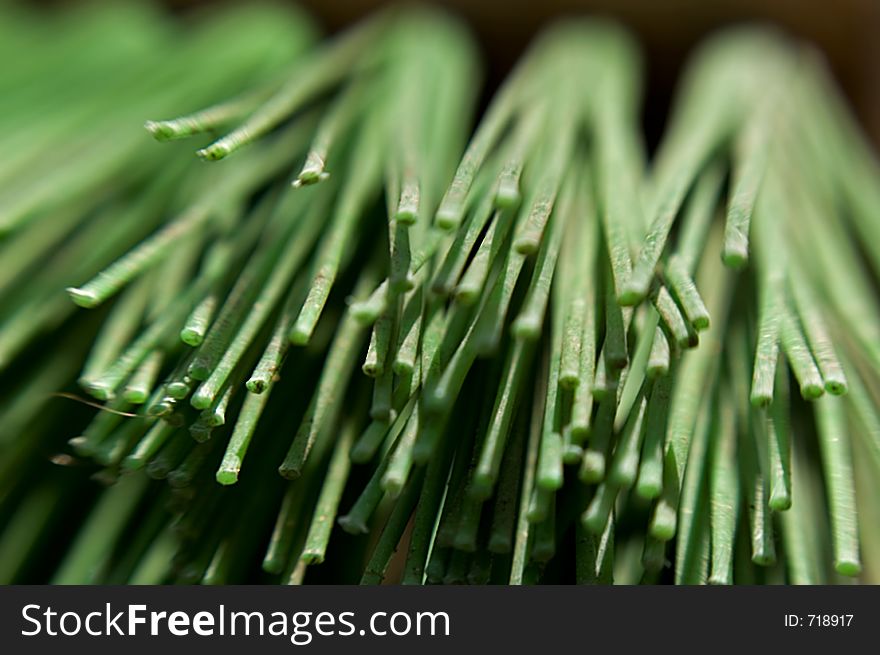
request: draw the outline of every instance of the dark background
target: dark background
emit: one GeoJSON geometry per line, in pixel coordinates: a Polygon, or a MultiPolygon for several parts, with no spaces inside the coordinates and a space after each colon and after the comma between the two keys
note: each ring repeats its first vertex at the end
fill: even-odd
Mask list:
{"type": "MultiPolygon", "coordinates": [[[[833,71],[874,143],[880,145],[880,0],[435,0],[434,4],[445,6],[466,20],[476,34],[488,67],[486,89],[491,91],[541,27],[557,18],[573,14],[601,14],[617,18],[634,30],[644,47],[647,78],[645,124],[649,144],[655,143],[661,131],[676,79],[689,52],[706,35],[726,25],[747,22],[769,22],[818,46],[826,55],[833,71]]],[[[380,7],[390,4],[387,0],[300,0],[299,4],[309,10],[329,32],[335,32],[380,7]]],[[[183,12],[218,0],[162,0],[172,9],[183,12]]]]}

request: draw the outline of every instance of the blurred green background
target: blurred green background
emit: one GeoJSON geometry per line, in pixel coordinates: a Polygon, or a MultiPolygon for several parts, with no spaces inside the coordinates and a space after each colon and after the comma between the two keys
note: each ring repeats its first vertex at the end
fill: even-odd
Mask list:
{"type": "MultiPolygon", "coordinates": [[[[880,2],[875,0],[478,0],[434,0],[434,4],[448,7],[467,21],[478,36],[487,64],[487,93],[497,84],[537,31],[553,19],[574,13],[600,13],[618,18],[637,33],[645,50],[647,69],[646,105],[652,109],[645,117],[646,134],[652,146],[659,137],[675,81],[690,50],[711,31],[733,23],[760,21],[776,24],[791,34],[807,39],[824,51],[834,72],[875,144],[880,143],[880,2]]],[[[382,6],[393,4],[385,0],[300,0],[298,4],[308,9],[329,32],[337,31],[382,6]]],[[[231,0],[161,0],[177,12],[231,0]]]]}

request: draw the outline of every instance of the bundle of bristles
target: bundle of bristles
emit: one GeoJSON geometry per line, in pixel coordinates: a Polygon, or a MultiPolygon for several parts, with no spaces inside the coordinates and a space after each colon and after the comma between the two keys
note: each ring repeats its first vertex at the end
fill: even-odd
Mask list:
{"type": "Polygon", "coordinates": [[[623,583],[822,583],[880,576],[880,303],[880,177],[873,155],[814,51],[765,29],[741,29],[714,37],[695,53],[683,76],[665,134],[650,165],[640,135],[642,73],[637,45],[621,27],[600,20],[570,19],[543,31],[494,95],[468,141],[479,85],[475,48],[460,24],[428,9],[386,12],[322,43],[305,17],[288,9],[245,7],[180,25],[139,5],[116,4],[48,16],[6,8],[0,50],[27,47],[32,56],[0,73],[0,262],[0,577],[3,581],[104,582],[623,583]],[[138,124],[189,110],[195,113],[145,124],[161,145],[150,144],[138,124]],[[201,142],[197,161],[185,136],[201,142]]]}

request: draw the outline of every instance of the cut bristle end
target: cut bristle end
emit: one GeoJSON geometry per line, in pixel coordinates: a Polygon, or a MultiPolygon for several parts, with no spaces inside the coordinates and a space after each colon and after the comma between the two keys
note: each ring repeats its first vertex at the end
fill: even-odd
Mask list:
{"type": "Polygon", "coordinates": [[[349,456],[351,462],[357,464],[363,464],[370,461],[375,453],[371,449],[363,447],[359,448],[357,444],[352,449],[349,456]]]}
{"type": "Polygon", "coordinates": [[[757,553],[752,556],[752,562],[760,566],[772,566],[776,561],[774,556],[770,554],[766,553],[757,553]]]}
{"type": "Polygon", "coordinates": [[[82,436],[78,436],[68,440],[68,443],[77,455],[84,457],[88,457],[94,455],[94,448],[91,446],[86,438],[82,436]]]}
{"type": "Polygon", "coordinates": [[[574,373],[561,373],[559,379],[559,383],[562,388],[573,392],[580,384],[580,379],[578,374],[574,373]]]}
{"type": "Polygon", "coordinates": [[[750,396],[750,402],[753,407],[762,408],[768,407],[773,402],[773,395],[765,392],[753,392],[750,396]]]}
{"type": "Polygon", "coordinates": [[[497,209],[506,210],[511,210],[516,208],[521,202],[521,196],[519,192],[516,188],[511,188],[506,186],[499,187],[499,188],[494,197],[494,205],[497,209]]]}
{"type": "Polygon", "coordinates": [[[130,404],[139,405],[146,403],[148,399],[148,395],[146,392],[139,390],[128,390],[123,393],[123,399],[130,404]]]}
{"type": "Polygon", "coordinates": [[[329,173],[322,171],[303,170],[296,179],[291,182],[291,186],[298,188],[317,184],[329,178],[329,173]]]}
{"type": "Polygon", "coordinates": [[[511,329],[513,336],[519,339],[530,341],[535,341],[540,337],[541,331],[541,326],[539,322],[531,317],[519,317],[514,322],[511,329]]]}
{"type": "Polygon", "coordinates": [[[528,237],[520,237],[515,240],[513,245],[516,252],[520,254],[529,256],[535,254],[538,250],[540,246],[540,241],[536,239],[528,237]]]}
{"type": "Polygon", "coordinates": [[[114,395],[113,390],[103,383],[99,381],[90,381],[80,380],[79,383],[92,397],[98,400],[106,402],[112,399],[114,395]]]}
{"type": "Polygon", "coordinates": [[[662,488],[660,484],[655,483],[651,481],[638,481],[636,488],[636,494],[641,498],[649,501],[658,498],[662,492],[662,488]]]}
{"type": "MultiPolygon", "coordinates": [[[[463,286],[459,285],[455,290],[455,297],[458,302],[466,306],[471,306],[476,303],[480,296],[480,290],[471,286],[463,286]]],[[[447,295],[442,293],[441,293],[437,295],[447,295]]]]}
{"type": "Polygon", "coordinates": [[[395,221],[408,226],[416,223],[418,214],[418,210],[416,207],[408,206],[400,206],[394,216],[395,221]]]}
{"type": "Polygon", "coordinates": [[[656,379],[665,376],[669,372],[668,366],[664,365],[649,365],[646,370],[646,374],[648,378],[652,379],[656,379]]]}
{"type": "Polygon", "coordinates": [[[438,210],[435,219],[436,225],[440,228],[447,231],[451,231],[457,228],[461,222],[461,212],[454,208],[441,206],[438,210]]]}
{"type": "Polygon", "coordinates": [[[395,476],[386,475],[381,480],[381,489],[386,492],[390,498],[397,498],[401,493],[403,489],[405,481],[395,476]]]}
{"type": "Polygon", "coordinates": [[[362,520],[354,519],[346,515],[347,516],[340,517],[337,521],[341,528],[348,534],[357,535],[366,534],[370,531],[368,527],[362,520]]]}
{"type": "Polygon", "coordinates": [[[488,500],[492,495],[494,488],[493,482],[488,476],[476,474],[472,479],[470,484],[469,493],[472,498],[482,501],[488,500]]]}
{"type": "Polygon", "coordinates": [[[671,541],[675,535],[676,529],[675,521],[663,520],[655,522],[651,525],[650,532],[651,536],[661,541],[671,541]]]}
{"type": "Polygon", "coordinates": [[[308,344],[311,338],[312,331],[300,326],[295,326],[290,332],[288,336],[289,340],[293,345],[304,346],[308,344]]]}
{"type": "Polygon", "coordinates": [[[835,562],[835,570],[841,575],[849,577],[857,577],[861,572],[861,565],[858,561],[846,560],[839,560],[835,562]]]}
{"type": "MultiPolygon", "coordinates": [[[[374,307],[371,306],[367,303],[356,302],[349,306],[349,313],[355,320],[359,324],[363,326],[368,326],[373,324],[378,318],[380,312],[377,312],[374,307]]],[[[290,340],[293,340],[292,335],[290,340]]]]}
{"type": "Polygon", "coordinates": [[[630,285],[626,285],[617,296],[617,300],[618,304],[625,307],[628,306],[636,306],[644,300],[646,293],[640,288],[630,285]]]}
{"type": "Polygon", "coordinates": [[[808,382],[800,387],[801,396],[806,400],[816,400],[822,397],[825,393],[825,389],[823,385],[817,382],[808,382]]]}
{"type": "Polygon", "coordinates": [[[231,149],[226,145],[219,143],[215,143],[197,151],[196,153],[199,158],[208,161],[217,161],[225,158],[231,153],[231,149]]]}
{"type": "Polygon", "coordinates": [[[190,366],[187,372],[190,377],[194,380],[201,381],[205,380],[210,376],[211,370],[205,366],[200,364],[190,366]]]}
{"type": "Polygon", "coordinates": [[[300,557],[300,561],[304,562],[307,565],[312,565],[321,564],[324,560],[324,555],[321,553],[305,551],[300,557]]]}
{"type": "Polygon", "coordinates": [[[286,563],[282,557],[274,557],[271,559],[265,558],[261,566],[263,571],[271,575],[280,575],[283,571],[286,563]]]}
{"type": "Polygon", "coordinates": [[[211,406],[214,400],[213,395],[204,392],[200,389],[191,397],[190,403],[194,409],[205,410],[211,406]]]}
{"type": "Polygon", "coordinates": [[[301,475],[301,471],[288,466],[283,464],[278,468],[278,472],[280,476],[288,480],[294,480],[298,479],[301,475]]]}
{"type": "Polygon", "coordinates": [[[194,425],[189,428],[190,436],[198,443],[205,443],[211,438],[211,428],[207,426],[194,425]]]}
{"type": "Polygon", "coordinates": [[[582,444],[589,439],[591,431],[589,426],[581,425],[574,425],[570,427],[570,435],[572,440],[582,444]]]}
{"type": "Polygon", "coordinates": [[[591,512],[592,507],[581,516],[581,524],[586,530],[595,535],[601,534],[605,526],[605,521],[603,516],[597,512],[591,512]]]}
{"type": "Polygon", "coordinates": [[[183,343],[190,346],[195,347],[199,346],[203,341],[203,336],[201,333],[189,328],[183,328],[180,333],[180,338],[183,343]]]}
{"type": "Polygon", "coordinates": [[[384,372],[384,367],[375,362],[371,362],[362,364],[362,371],[367,377],[376,378],[380,377],[384,372]]]}
{"type": "Polygon", "coordinates": [[[414,371],[414,363],[409,361],[401,360],[396,360],[392,365],[392,370],[398,377],[407,377],[412,375],[414,371]]]}
{"type": "Polygon", "coordinates": [[[98,298],[94,293],[75,287],[68,287],[66,290],[71,299],[77,306],[88,309],[96,307],[100,302],[98,298]]]}
{"type": "Polygon", "coordinates": [[[166,122],[162,121],[146,121],[144,125],[145,129],[152,135],[155,140],[162,142],[172,140],[177,136],[177,132],[166,122]]]}
{"type": "Polygon", "coordinates": [[[747,266],[749,258],[747,249],[731,249],[733,248],[724,250],[722,256],[722,260],[725,266],[734,270],[742,270],[747,266]]]}
{"type": "Polygon", "coordinates": [[[591,484],[596,484],[602,481],[605,477],[606,461],[604,454],[596,451],[587,451],[584,456],[582,467],[579,476],[584,483],[591,484]]]}
{"type": "Polygon", "coordinates": [[[768,502],[770,509],[777,512],[786,511],[791,508],[792,502],[790,497],[787,493],[783,494],[776,493],[778,494],[772,494],[768,502]]]}
{"type": "Polygon", "coordinates": [[[220,484],[226,486],[234,484],[238,482],[238,471],[222,469],[216,473],[216,481],[220,484]]]}

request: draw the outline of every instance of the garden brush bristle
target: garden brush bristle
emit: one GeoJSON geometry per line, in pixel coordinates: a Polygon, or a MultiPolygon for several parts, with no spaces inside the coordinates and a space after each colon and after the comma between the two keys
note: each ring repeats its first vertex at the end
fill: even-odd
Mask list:
{"type": "Polygon", "coordinates": [[[880,336],[877,162],[814,52],[769,31],[743,28],[712,38],[686,69],[669,126],[650,168],[639,132],[642,72],[637,46],[623,29],[606,21],[569,19],[542,32],[498,90],[467,141],[478,84],[476,50],[461,26],[433,9],[387,11],[319,44],[304,16],[262,7],[240,8],[183,28],[137,6],[106,6],[42,21],[18,9],[0,33],[33,32],[32,59],[0,76],[0,90],[33,82],[0,102],[4,141],[16,165],[0,164],[0,388],[0,580],[75,583],[386,582],[421,583],[830,583],[847,575],[876,580],[880,543],[873,531],[880,481],[880,336]],[[70,84],[40,85],[63,69],[70,84]]]}

